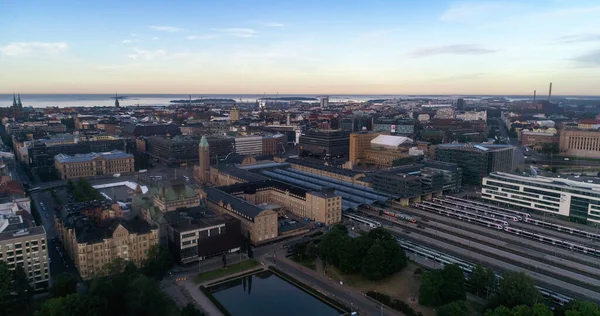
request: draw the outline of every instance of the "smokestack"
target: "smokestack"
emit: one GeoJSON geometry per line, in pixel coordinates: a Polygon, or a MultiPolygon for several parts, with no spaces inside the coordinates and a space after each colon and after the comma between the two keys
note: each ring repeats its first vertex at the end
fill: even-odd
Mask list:
{"type": "Polygon", "coordinates": [[[548,103],[549,102],[551,102],[552,88],[552,82],[550,82],[549,87],[548,103]]]}
{"type": "Polygon", "coordinates": [[[536,90],[534,90],[533,99],[533,103],[537,102],[536,101],[536,90]]]}

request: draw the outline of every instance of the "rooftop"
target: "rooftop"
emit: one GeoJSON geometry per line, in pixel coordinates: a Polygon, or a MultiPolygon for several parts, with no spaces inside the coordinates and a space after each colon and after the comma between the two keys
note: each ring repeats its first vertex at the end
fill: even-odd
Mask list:
{"type": "Polygon", "coordinates": [[[124,151],[114,150],[109,152],[99,153],[92,152],[92,153],[71,155],[63,154],[62,153],[55,156],[55,160],[61,163],[88,162],[101,157],[101,158],[109,160],[114,159],[133,158],[133,155],[125,153],[124,151]]]}
{"type": "Polygon", "coordinates": [[[218,204],[221,202],[226,205],[230,205],[233,210],[243,216],[250,220],[254,221],[254,217],[260,214],[264,210],[259,207],[250,203],[243,199],[230,194],[216,188],[211,188],[209,187],[204,189],[208,200],[214,203],[218,204]]]}
{"type": "Polygon", "coordinates": [[[396,147],[400,146],[404,144],[412,144],[413,140],[407,137],[399,136],[384,135],[380,135],[370,141],[372,145],[387,146],[396,147]]]}
{"type": "Polygon", "coordinates": [[[195,207],[168,212],[167,211],[164,215],[167,222],[172,228],[179,232],[183,232],[221,225],[228,221],[234,220],[232,217],[225,214],[220,214],[218,215],[202,207],[195,207]]]}

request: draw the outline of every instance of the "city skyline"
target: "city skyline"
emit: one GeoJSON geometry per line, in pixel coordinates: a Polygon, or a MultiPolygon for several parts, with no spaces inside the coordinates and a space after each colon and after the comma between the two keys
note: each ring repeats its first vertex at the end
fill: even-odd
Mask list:
{"type": "Polygon", "coordinates": [[[0,93],[112,93],[116,90],[144,94],[151,93],[186,94],[190,91],[203,91],[207,94],[360,94],[510,94],[529,95],[536,89],[539,96],[547,94],[548,82],[554,82],[553,95],[597,95],[600,90],[600,24],[596,19],[600,6],[594,1],[535,0],[531,1],[488,1],[472,2],[432,1],[424,4],[407,1],[381,1],[365,4],[357,1],[305,1],[294,3],[228,1],[206,4],[185,1],[176,3],[119,2],[85,3],[74,2],[6,3],[0,15],[0,28],[3,34],[0,44],[0,93]]]}

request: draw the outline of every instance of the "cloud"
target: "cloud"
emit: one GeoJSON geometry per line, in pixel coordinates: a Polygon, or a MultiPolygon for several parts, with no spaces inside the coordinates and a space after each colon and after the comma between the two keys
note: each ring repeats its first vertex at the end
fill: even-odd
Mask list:
{"type": "Polygon", "coordinates": [[[554,43],[572,43],[589,42],[600,41],[600,34],[575,34],[571,35],[567,35],[559,37],[554,43]]]}
{"type": "Polygon", "coordinates": [[[600,49],[597,49],[584,54],[583,54],[572,59],[578,67],[583,68],[593,68],[600,67],[600,49]]]}
{"type": "Polygon", "coordinates": [[[217,37],[217,35],[213,34],[206,34],[202,35],[195,35],[187,36],[186,38],[190,40],[203,40],[212,39],[217,37]]]}
{"type": "Polygon", "coordinates": [[[463,22],[476,19],[483,19],[492,14],[494,15],[511,12],[523,7],[523,5],[518,3],[512,2],[492,1],[488,2],[482,1],[484,2],[466,2],[457,4],[445,11],[440,15],[439,20],[449,22],[463,22]]]}
{"type": "Polygon", "coordinates": [[[126,39],[121,42],[121,43],[126,44],[137,43],[142,42],[141,40],[137,39],[126,39]]]}
{"type": "Polygon", "coordinates": [[[271,22],[259,21],[258,24],[265,27],[283,27],[286,26],[282,23],[276,22],[271,22]]]}
{"type": "Polygon", "coordinates": [[[148,28],[159,31],[172,33],[174,32],[178,32],[183,31],[183,29],[173,26],[160,26],[150,25],[152,26],[148,26],[148,28]]]}
{"type": "Polygon", "coordinates": [[[158,37],[152,37],[152,40],[157,40],[160,38],[158,37]]]}
{"type": "Polygon", "coordinates": [[[133,54],[130,54],[126,56],[134,60],[151,60],[155,59],[159,57],[166,57],[167,55],[166,51],[161,49],[153,51],[143,50],[138,48],[134,48],[133,50],[133,54]]]}
{"type": "Polygon", "coordinates": [[[252,37],[257,33],[254,29],[246,28],[212,28],[211,31],[221,33],[228,36],[239,37],[247,38],[252,37]]]}
{"type": "Polygon", "coordinates": [[[22,56],[42,54],[55,54],[67,51],[68,47],[67,43],[61,42],[46,43],[44,42],[14,42],[0,48],[0,55],[19,57],[17,56],[22,56]]]}
{"type": "Polygon", "coordinates": [[[137,34],[133,33],[131,33],[132,38],[133,37],[137,36],[137,34]]]}
{"type": "Polygon", "coordinates": [[[454,45],[448,45],[431,47],[423,48],[412,51],[409,55],[414,58],[419,58],[437,55],[479,55],[492,53],[497,52],[497,50],[484,48],[477,45],[467,44],[458,44],[454,45]]]}

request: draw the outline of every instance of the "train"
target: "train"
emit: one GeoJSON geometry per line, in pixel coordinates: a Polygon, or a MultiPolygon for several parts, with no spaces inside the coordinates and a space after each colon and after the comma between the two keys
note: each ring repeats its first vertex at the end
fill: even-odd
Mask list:
{"type": "Polygon", "coordinates": [[[501,230],[505,227],[502,224],[488,221],[475,217],[462,214],[458,214],[449,210],[437,208],[428,205],[422,204],[416,204],[415,206],[424,210],[438,213],[442,215],[455,218],[480,225],[500,230],[501,230]]]}
{"type": "MultiPolygon", "coordinates": [[[[465,276],[465,281],[468,283],[471,274],[475,267],[475,265],[471,263],[446,254],[433,249],[415,244],[406,240],[398,239],[398,242],[401,248],[405,251],[431,260],[443,266],[450,264],[456,264],[462,269],[465,276]]],[[[566,304],[572,300],[572,298],[548,289],[542,287],[536,286],[541,295],[545,298],[550,300],[556,304],[562,306],[566,304]]],[[[499,273],[495,272],[496,279],[496,283],[498,286],[499,281],[502,277],[499,273]]]]}
{"type": "Polygon", "coordinates": [[[459,214],[476,218],[492,222],[495,222],[503,225],[504,226],[508,226],[508,222],[505,220],[498,219],[491,217],[471,212],[454,207],[438,204],[426,201],[425,201],[420,204],[425,204],[432,207],[437,208],[442,208],[453,212],[459,214]]]}
{"type": "Polygon", "coordinates": [[[528,223],[546,228],[554,229],[562,232],[566,232],[575,235],[595,240],[600,240],[600,234],[594,233],[587,231],[581,230],[574,228],[543,221],[542,220],[538,220],[531,218],[527,218],[524,222],[528,223]]]}
{"type": "Polygon", "coordinates": [[[523,212],[504,208],[493,205],[492,204],[484,203],[472,200],[468,200],[452,196],[446,196],[446,198],[452,200],[456,201],[460,201],[466,203],[482,206],[486,207],[493,210],[498,211],[505,213],[521,216],[523,218],[529,218],[530,214],[523,212]]]}
{"type": "Polygon", "coordinates": [[[457,207],[461,207],[466,210],[466,209],[474,211],[478,213],[482,213],[491,217],[498,217],[506,220],[517,221],[521,221],[523,217],[516,215],[511,215],[491,210],[487,208],[482,206],[478,206],[462,202],[457,201],[449,200],[434,198],[433,201],[444,204],[448,204],[457,207]]]}
{"type": "Polygon", "coordinates": [[[370,206],[366,206],[365,208],[371,211],[394,218],[412,223],[416,223],[418,222],[418,218],[409,214],[399,212],[388,209],[381,208],[370,206]]]}
{"type": "Polygon", "coordinates": [[[381,223],[378,222],[373,220],[356,215],[355,214],[343,213],[343,217],[347,218],[366,225],[372,228],[377,228],[382,227],[381,223]]]}
{"type": "Polygon", "coordinates": [[[511,227],[505,227],[504,229],[506,232],[533,239],[559,246],[575,251],[595,256],[600,257],[600,249],[597,249],[566,241],[551,237],[520,229],[511,227]]]}

